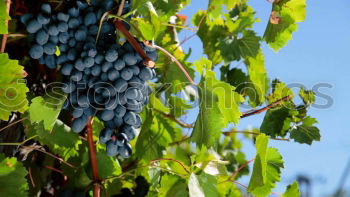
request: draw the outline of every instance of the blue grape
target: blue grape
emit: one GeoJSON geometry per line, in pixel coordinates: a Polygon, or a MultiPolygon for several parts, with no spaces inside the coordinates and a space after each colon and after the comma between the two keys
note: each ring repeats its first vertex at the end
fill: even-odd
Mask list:
{"type": "Polygon", "coordinates": [[[129,85],[133,87],[135,87],[139,89],[143,89],[144,87],[144,81],[143,81],[139,78],[135,76],[133,78],[128,81],[129,85]]]}
{"type": "Polygon", "coordinates": [[[78,105],[81,107],[85,108],[89,107],[89,103],[90,105],[88,97],[85,95],[81,95],[80,97],[79,95],[78,101],[78,105]]]}
{"type": "Polygon", "coordinates": [[[71,76],[70,77],[71,80],[74,81],[80,81],[82,78],[82,74],[83,76],[82,72],[78,71],[73,71],[71,76]]]}
{"type": "Polygon", "coordinates": [[[57,44],[59,39],[58,36],[50,36],[49,39],[50,42],[54,44],[57,44]]]}
{"type": "Polygon", "coordinates": [[[74,118],[78,118],[82,116],[83,114],[83,109],[79,108],[77,108],[72,111],[72,115],[74,118]]]}
{"type": "Polygon", "coordinates": [[[85,66],[82,59],[80,58],[76,60],[74,66],[77,70],[82,71],[85,69],[85,66]]]}
{"type": "Polygon", "coordinates": [[[123,105],[125,105],[127,102],[127,100],[124,93],[120,93],[122,94],[118,94],[117,97],[118,104],[123,105]]]}
{"type": "Polygon", "coordinates": [[[139,76],[140,78],[141,79],[145,81],[151,80],[153,77],[153,73],[151,69],[147,67],[142,67],[144,68],[141,68],[139,76]]]}
{"type": "Polygon", "coordinates": [[[103,72],[107,72],[109,69],[113,67],[113,64],[110,62],[104,62],[102,65],[102,70],[103,72]]]}
{"type": "Polygon", "coordinates": [[[84,24],[87,26],[95,24],[97,21],[96,15],[92,12],[90,12],[86,14],[84,18],[84,24]]]}
{"type": "Polygon", "coordinates": [[[134,54],[130,53],[128,53],[124,55],[123,58],[123,59],[127,66],[128,65],[135,65],[137,62],[137,60],[134,54]]]}
{"type": "Polygon", "coordinates": [[[111,81],[113,81],[117,79],[117,77],[118,79],[120,75],[118,71],[114,69],[110,69],[112,70],[109,70],[108,75],[108,79],[111,81]]]}
{"type": "Polygon", "coordinates": [[[68,42],[68,44],[70,47],[74,47],[76,44],[76,40],[74,38],[70,38],[68,42]]]}
{"type": "Polygon", "coordinates": [[[43,46],[44,52],[45,53],[48,55],[52,55],[55,54],[56,50],[56,47],[53,43],[49,42],[47,43],[43,46]]]}
{"type": "Polygon", "coordinates": [[[56,57],[53,55],[47,55],[45,58],[45,63],[47,67],[51,69],[55,69],[57,65],[56,62],[56,57]]]}
{"type": "Polygon", "coordinates": [[[38,59],[39,64],[45,64],[45,60],[44,55],[42,56],[38,59]]]}
{"type": "Polygon", "coordinates": [[[74,48],[70,48],[67,54],[68,61],[69,60],[71,60],[72,61],[76,59],[77,53],[75,49],[74,48]]]}
{"type": "Polygon", "coordinates": [[[59,21],[68,22],[69,18],[69,15],[67,14],[65,14],[61,12],[60,11],[57,15],[57,18],[59,21]]]}
{"type": "Polygon", "coordinates": [[[71,18],[68,22],[68,24],[69,28],[74,29],[78,27],[81,23],[80,22],[77,18],[71,18]]]}
{"type": "Polygon", "coordinates": [[[49,26],[48,30],[48,34],[51,36],[56,36],[60,33],[59,32],[56,26],[52,24],[52,25],[49,26]]]}
{"type": "Polygon", "coordinates": [[[115,111],[115,116],[121,118],[125,115],[126,111],[126,108],[125,107],[121,105],[117,105],[114,111],[115,111]]]}
{"type": "Polygon", "coordinates": [[[128,68],[130,67],[125,67],[121,72],[121,78],[127,81],[131,79],[133,77],[133,73],[132,69],[128,68]]]}
{"type": "Polygon", "coordinates": [[[129,140],[126,134],[122,133],[119,133],[117,136],[117,141],[116,142],[118,146],[123,146],[123,144],[127,142],[129,140]]]}
{"type": "Polygon", "coordinates": [[[88,6],[87,4],[82,2],[83,1],[77,1],[76,3],[79,9],[82,10],[86,9],[88,6]]]}
{"type": "Polygon", "coordinates": [[[83,61],[85,66],[88,68],[92,67],[94,64],[94,58],[90,57],[85,57],[83,61]]]}
{"type": "Polygon", "coordinates": [[[123,92],[127,89],[128,85],[126,81],[122,79],[118,79],[115,83],[114,86],[116,89],[118,93],[119,93],[123,92]]]}
{"type": "Polygon", "coordinates": [[[128,111],[129,112],[125,112],[127,113],[125,114],[123,119],[125,123],[132,126],[136,124],[137,123],[136,114],[134,112],[128,111]]]}
{"type": "Polygon", "coordinates": [[[123,124],[123,119],[115,116],[113,120],[114,123],[117,129],[118,128],[123,124]]]}
{"type": "Polygon", "coordinates": [[[124,145],[123,146],[119,146],[119,153],[121,157],[125,159],[130,157],[132,153],[132,148],[130,144],[128,143],[124,143],[124,145]]]}
{"type": "Polygon", "coordinates": [[[62,89],[63,92],[69,94],[67,93],[71,93],[76,89],[76,85],[73,83],[66,83],[62,89]]]}
{"type": "MultiPolygon", "coordinates": [[[[67,52],[69,48],[68,45],[64,44],[59,44],[59,48],[61,52],[67,52]]],[[[68,59],[68,54],[67,57],[68,59]]],[[[74,59],[73,58],[73,60],[74,60],[74,59]]]]}
{"type": "Polygon", "coordinates": [[[107,0],[103,1],[103,5],[102,3],[104,9],[107,10],[108,10],[112,9],[113,5],[113,0],[107,0]]]}
{"type": "Polygon", "coordinates": [[[60,42],[66,44],[68,42],[69,38],[69,34],[67,32],[63,32],[59,34],[58,38],[60,42]]]}
{"type": "MultiPolygon", "coordinates": [[[[88,116],[94,116],[95,112],[95,109],[91,106],[89,107],[84,109],[84,114],[88,116]]],[[[90,100],[93,101],[93,99],[90,100]]]]}
{"type": "Polygon", "coordinates": [[[42,57],[44,52],[43,47],[40,45],[37,44],[33,45],[29,51],[30,58],[31,56],[34,59],[38,59],[42,57]]]}
{"type": "Polygon", "coordinates": [[[108,97],[115,96],[117,92],[116,93],[116,89],[112,86],[109,86],[107,89],[106,87],[102,93],[102,96],[106,98],[108,97]]]}
{"type": "Polygon", "coordinates": [[[46,4],[42,4],[40,8],[41,10],[42,11],[46,14],[51,14],[51,6],[50,5],[45,3],[46,4]]]}
{"type": "Polygon", "coordinates": [[[67,63],[63,65],[60,71],[61,71],[62,74],[68,76],[70,75],[73,69],[73,65],[69,63],[67,63]]]}
{"type": "Polygon", "coordinates": [[[101,67],[98,65],[96,65],[91,68],[91,73],[92,75],[97,77],[98,76],[100,75],[101,71],[101,67]]]}
{"type": "Polygon", "coordinates": [[[33,15],[29,13],[27,13],[23,15],[20,17],[20,20],[23,24],[27,25],[29,21],[29,20],[33,18],[33,15]]]}
{"type": "Polygon", "coordinates": [[[68,10],[68,14],[72,17],[78,17],[79,15],[79,9],[77,8],[73,8],[75,7],[71,8],[68,10]]]}
{"type": "Polygon", "coordinates": [[[81,29],[80,29],[76,31],[75,34],[75,39],[78,41],[82,41],[86,39],[87,35],[86,31],[85,31],[81,29]]]}
{"type": "Polygon", "coordinates": [[[108,156],[116,156],[118,153],[118,148],[119,150],[117,143],[111,140],[107,142],[106,147],[106,152],[108,156]]]}
{"type": "Polygon", "coordinates": [[[111,62],[115,62],[113,61],[117,60],[118,56],[118,52],[114,49],[108,49],[110,50],[106,51],[105,57],[106,61],[111,62]]]}
{"type": "Polygon", "coordinates": [[[100,133],[99,137],[99,141],[101,144],[105,144],[110,140],[112,139],[112,135],[114,134],[113,130],[108,128],[104,128],[100,133]]]}
{"type": "Polygon", "coordinates": [[[93,25],[89,27],[89,34],[92,35],[97,35],[98,31],[98,29],[99,29],[97,25],[93,25]]]}
{"type": "MultiPolygon", "coordinates": [[[[89,57],[95,57],[97,54],[97,50],[93,48],[91,49],[89,49],[87,53],[89,57]]],[[[95,61],[94,58],[93,60],[95,61]]]]}
{"type": "Polygon", "coordinates": [[[57,57],[57,62],[55,62],[59,65],[64,63],[67,62],[68,59],[67,58],[66,54],[61,54],[61,55],[57,57]]]}
{"type": "Polygon", "coordinates": [[[49,35],[44,31],[46,30],[41,30],[39,31],[38,31],[35,37],[36,41],[39,45],[43,45],[47,43],[49,39],[49,35]]]}
{"type": "Polygon", "coordinates": [[[87,52],[85,51],[83,51],[80,56],[82,57],[86,57],[87,56],[87,52]]]}
{"type": "Polygon", "coordinates": [[[137,66],[129,66],[129,68],[131,68],[133,72],[134,75],[138,75],[140,72],[140,68],[137,66]]]}
{"type": "Polygon", "coordinates": [[[127,99],[136,99],[138,96],[138,90],[135,88],[130,88],[126,90],[125,95],[127,99]]]}
{"type": "Polygon", "coordinates": [[[84,71],[85,76],[86,75],[90,75],[91,73],[91,68],[85,68],[84,71]]]}
{"type": "Polygon", "coordinates": [[[138,111],[143,108],[142,107],[142,106],[138,101],[134,100],[129,100],[131,99],[127,100],[126,108],[129,110],[133,110],[138,111]]]}
{"type": "Polygon", "coordinates": [[[102,26],[101,27],[101,33],[105,34],[106,33],[111,32],[112,29],[113,31],[113,26],[112,26],[106,22],[103,22],[102,26]]]}
{"type": "Polygon", "coordinates": [[[133,126],[125,125],[121,130],[121,132],[125,134],[127,137],[127,139],[131,140],[135,138],[136,136],[136,131],[134,127],[133,126]]]}
{"type": "Polygon", "coordinates": [[[101,116],[101,120],[106,121],[112,120],[114,116],[114,114],[113,110],[103,110],[101,113],[100,118],[101,116]]]}
{"type": "Polygon", "coordinates": [[[152,61],[156,62],[158,59],[158,55],[156,51],[152,51],[154,52],[147,52],[147,55],[152,61]]]}
{"type": "Polygon", "coordinates": [[[108,76],[107,73],[102,73],[100,77],[101,81],[105,82],[106,81],[108,80],[108,76]]]}
{"type": "Polygon", "coordinates": [[[49,23],[50,22],[50,18],[43,15],[44,14],[40,14],[37,16],[37,20],[40,24],[45,25],[49,23]]]}
{"type": "Polygon", "coordinates": [[[89,119],[84,116],[82,116],[78,118],[73,120],[72,126],[72,130],[77,133],[80,133],[85,127],[87,123],[88,120],[89,119]]]}
{"type": "Polygon", "coordinates": [[[141,118],[137,113],[136,118],[137,119],[135,127],[139,128],[141,126],[142,122],[142,119],[141,118]]]}
{"type": "Polygon", "coordinates": [[[125,42],[123,46],[123,49],[129,52],[134,52],[134,50],[130,43],[129,42],[125,42]]]}
{"type": "Polygon", "coordinates": [[[118,105],[115,99],[110,99],[108,103],[105,105],[105,109],[112,110],[114,110],[117,106],[118,105]]]}
{"type": "Polygon", "coordinates": [[[42,25],[35,19],[32,20],[31,19],[27,25],[27,28],[26,28],[29,33],[35,33],[42,28],[42,25]]]}
{"type": "Polygon", "coordinates": [[[69,28],[67,23],[65,22],[59,22],[57,26],[57,28],[59,32],[63,32],[67,33],[68,36],[67,30],[68,32],[68,28],[69,28]]]}

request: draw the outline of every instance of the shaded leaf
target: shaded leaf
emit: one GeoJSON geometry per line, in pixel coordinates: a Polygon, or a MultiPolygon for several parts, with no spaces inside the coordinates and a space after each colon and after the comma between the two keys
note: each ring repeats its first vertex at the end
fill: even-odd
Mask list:
{"type": "Polygon", "coordinates": [[[282,194],[283,197],[298,197],[300,196],[299,187],[298,189],[298,184],[297,182],[293,182],[293,184],[288,185],[286,189],[285,193],[282,194]]]}

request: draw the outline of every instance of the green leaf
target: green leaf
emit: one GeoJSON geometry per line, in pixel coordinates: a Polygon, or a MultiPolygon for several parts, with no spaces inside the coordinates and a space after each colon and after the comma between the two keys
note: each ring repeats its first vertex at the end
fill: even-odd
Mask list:
{"type": "Polygon", "coordinates": [[[11,19],[7,12],[7,10],[6,1],[0,1],[0,34],[8,34],[8,29],[5,21],[11,19]]]}
{"type": "Polygon", "coordinates": [[[246,58],[245,63],[248,69],[248,76],[255,90],[254,93],[254,97],[258,97],[259,98],[255,99],[251,97],[250,98],[251,101],[257,100],[258,102],[256,103],[257,105],[264,102],[265,100],[265,94],[267,93],[268,89],[268,79],[265,68],[264,63],[264,57],[262,51],[258,51],[260,52],[255,56],[249,57],[246,58]]]}
{"type": "Polygon", "coordinates": [[[270,146],[267,150],[266,155],[266,173],[262,176],[265,176],[265,180],[264,185],[255,188],[252,192],[256,197],[264,197],[269,195],[274,187],[276,182],[280,181],[280,176],[281,170],[284,166],[283,162],[282,157],[279,152],[274,148],[270,148],[270,146]]]}
{"type": "Polygon", "coordinates": [[[214,197],[219,196],[217,192],[216,186],[217,182],[216,177],[214,176],[203,173],[197,176],[196,174],[192,173],[188,181],[189,195],[191,197],[203,197],[207,196],[214,197]]]}
{"type": "Polygon", "coordinates": [[[68,160],[69,158],[79,156],[78,148],[82,143],[77,134],[72,131],[70,127],[66,125],[60,120],[56,120],[56,121],[51,132],[45,130],[43,122],[31,124],[28,120],[23,122],[28,132],[27,136],[29,137],[35,135],[40,136],[37,139],[40,143],[49,147],[50,151],[61,156],[64,160],[68,160]]]}
{"type": "Polygon", "coordinates": [[[307,106],[309,106],[315,102],[315,96],[314,92],[313,92],[310,90],[304,90],[304,88],[300,88],[299,95],[302,99],[304,104],[307,106]]]}
{"type": "MultiPolygon", "coordinates": [[[[121,170],[122,170],[118,161],[118,160],[112,157],[106,155],[105,151],[100,151],[96,153],[96,156],[98,168],[99,178],[104,179],[109,177],[114,176],[121,174],[121,170]]],[[[88,164],[90,170],[90,163],[86,163],[88,164]]]]}
{"type": "MultiPolygon", "coordinates": [[[[272,87],[273,91],[272,94],[267,97],[268,103],[270,104],[282,98],[287,96],[291,96],[294,97],[293,91],[289,88],[282,82],[277,79],[274,79],[272,83],[272,87]]],[[[286,101],[281,103],[283,103],[283,104],[290,101],[286,101]]]]}
{"type": "Polygon", "coordinates": [[[297,30],[297,22],[301,22],[305,19],[306,11],[306,0],[280,0],[278,1],[274,1],[271,14],[270,19],[264,34],[264,38],[271,48],[277,51],[281,48],[286,45],[288,41],[292,38],[292,33],[297,30]]]}
{"type": "Polygon", "coordinates": [[[28,185],[27,180],[25,177],[27,176],[27,172],[22,163],[17,161],[18,160],[14,157],[9,158],[4,156],[3,154],[0,154],[0,186],[1,184],[0,191],[0,196],[19,197],[24,197],[28,196],[28,185]]]}
{"type": "Polygon", "coordinates": [[[297,182],[293,182],[293,184],[288,185],[286,190],[284,194],[282,194],[282,197],[298,197],[300,196],[299,187],[298,189],[298,184],[297,182]]]}
{"type": "Polygon", "coordinates": [[[29,116],[32,123],[36,122],[40,122],[43,121],[45,129],[51,131],[57,119],[60,112],[65,99],[66,98],[62,96],[60,97],[54,97],[48,96],[44,97],[38,96],[40,97],[36,97],[31,100],[31,104],[29,108],[29,116]]]}
{"type": "MultiPolygon", "coordinates": [[[[0,80],[0,120],[4,120],[7,121],[12,112],[19,112],[23,113],[28,107],[28,102],[26,97],[26,93],[30,90],[26,86],[24,78],[27,75],[22,66],[19,65],[17,60],[13,60],[9,59],[7,52],[0,55],[0,71],[1,75],[0,80]]],[[[0,26],[1,24],[1,18],[2,12],[0,12],[0,26]]],[[[5,1],[1,1],[0,6],[5,1]]]]}
{"type": "Polygon", "coordinates": [[[188,189],[187,185],[185,181],[181,179],[177,176],[169,174],[167,174],[162,176],[158,194],[159,196],[170,197],[187,197],[189,196],[188,189]]]}
{"type": "Polygon", "coordinates": [[[137,138],[135,155],[139,158],[149,161],[153,159],[160,158],[163,156],[162,151],[165,150],[169,143],[173,142],[176,139],[180,138],[181,134],[181,129],[177,128],[175,122],[164,118],[163,116],[156,112],[153,114],[151,109],[148,109],[146,118],[142,126],[141,131],[138,138],[137,138]]]}
{"type": "Polygon", "coordinates": [[[242,38],[240,38],[236,36],[231,36],[227,37],[220,42],[219,49],[221,50],[221,54],[225,60],[229,62],[232,61],[239,60],[242,58],[253,57],[253,58],[257,56],[260,48],[260,37],[256,36],[254,31],[250,30],[248,30],[243,32],[243,34],[242,38]]]}
{"type": "Polygon", "coordinates": [[[313,141],[320,141],[320,137],[321,138],[319,129],[317,127],[313,126],[300,125],[295,128],[292,129],[290,135],[291,138],[295,141],[299,143],[305,143],[311,145],[313,141]]]}
{"type": "Polygon", "coordinates": [[[200,63],[197,62],[196,65],[198,65],[198,70],[202,70],[202,77],[201,81],[199,85],[199,94],[200,110],[193,131],[191,135],[191,141],[196,142],[199,147],[204,146],[213,146],[218,140],[221,134],[222,129],[226,127],[228,123],[233,123],[237,124],[240,118],[241,114],[238,107],[240,102],[243,102],[243,97],[234,91],[234,87],[224,82],[217,80],[214,72],[210,70],[211,66],[212,65],[202,59],[200,63]],[[205,62],[207,64],[199,64],[205,62]]]}
{"type": "Polygon", "coordinates": [[[269,109],[266,113],[262,125],[261,123],[260,131],[272,137],[280,136],[283,137],[286,135],[290,127],[291,121],[292,123],[292,118],[290,112],[291,111],[288,106],[280,106],[282,107],[278,107],[271,109],[269,109]]]}
{"type": "Polygon", "coordinates": [[[267,162],[266,164],[267,152],[268,138],[265,134],[261,134],[257,137],[256,142],[256,149],[257,151],[254,163],[253,170],[250,181],[248,187],[248,191],[250,192],[254,191],[257,187],[263,186],[266,181],[266,174],[267,162]]]}

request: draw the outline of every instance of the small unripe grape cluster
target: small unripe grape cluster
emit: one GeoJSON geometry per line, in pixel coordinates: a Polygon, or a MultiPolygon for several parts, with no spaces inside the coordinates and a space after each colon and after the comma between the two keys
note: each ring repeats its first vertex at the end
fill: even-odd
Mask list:
{"type": "MultiPolygon", "coordinates": [[[[53,13],[49,4],[43,4],[40,8],[41,12],[36,16],[29,14],[22,15],[21,21],[26,25],[28,32],[36,39],[28,54],[34,59],[38,59],[41,64],[53,69],[58,66],[65,81],[62,91],[69,95],[63,107],[70,109],[74,118],[71,129],[79,134],[87,124],[89,116],[97,115],[104,123],[105,127],[100,134],[100,143],[106,144],[107,154],[111,156],[119,155],[125,159],[133,153],[129,142],[137,135],[136,129],[140,127],[142,122],[139,114],[147,103],[152,89],[146,82],[156,77],[154,70],[143,65],[143,60],[128,42],[121,44],[116,40],[115,27],[111,21],[105,18],[99,30],[99,25],[102,15],[114,6],[114,0],[99,1],[95,0],[89,4],[76,0],[76,5],[68,9],[67,13],[60,12],[53,13]],[[59,49],[60,54],[55,53],[59,49]]],[[[155,62],[158,57],[154,48],[139,43],[150,59],[155,62]]],[[[124,5],[124,12],[130,11],[131,1],[126,1],[124,5]]]]}

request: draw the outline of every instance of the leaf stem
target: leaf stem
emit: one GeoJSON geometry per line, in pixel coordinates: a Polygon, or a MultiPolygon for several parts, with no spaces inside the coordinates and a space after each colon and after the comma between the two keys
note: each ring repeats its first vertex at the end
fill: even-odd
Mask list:
{"type": "Polygon", "coordinates": [[[270,104],[262,108],[256,110],[245,112],[241,115],[241,118],[243,118],[253,115],[258,114],[267,110],[285,101],[292,99],[293,96],[291,95],[287,95],[289,96],[286,96],[282,98],[277,100],[278,101],[273,102],[270,104]]]}
{"type": "Polygon", "coordinates": [[[219,184],[227,182],[234,180],[234,179],[240,171],[250,163],[254,161],[256,159],[254,158],[250,160],[249,160],[239,167],[229,178],[225,181],[220,182],[219,184]]]}
{"type": "MultiPolygon", "coordinates": [[[[4,34],[2,40],[1,46],[0,53],[4,53],[6,47],[7,37],[8,39],[8,34],[4,34]]],[[[9,15],[11,3],[11,0],[7,0],[6,3],[6,11],[8,15],[9,15]]],[[[8,27],[8,20],[5,20],[4,24],[5,23],[6,30],[8,27]]]]}
{"type": "Polygon", "coordinates": [[[183,169],[189,174],[190,174],[190,172],[183,163],[177,160],[170,158],[158,158],[160,159],[156,159],[149,161],[152,163],[158,161],[172,161],[177,163],[182,166],[183,169]]]}
{"type": "Polygon", "coordinates": [[[93,187],[93,191],[94,197],[99,197],[100,195],[100,187],[98,183],[99,183],[98,168],[97,163],[95,146],[93,140],[93,134],[92,129],[91,118],[90,116],[88,121],[87,128],[87,133],[88,147],[90,158],[90,162],[92,169],[93,180],[94,182],[93,187]]]}
{"type": "Polygon", "coordinates": [[[165,49],[161,47],[156,45],[152,45],[152,47],[157,48],[155,49],[159,50],[165,54],[169,57],[170,57],[172,61],[176,63],[176,64],[182,71],[185,75],[186,77],[192,85],[197,86],[197,85],[190,76],[189,74],[181,63],[171,54],[166,50],[165,49]]]}
{"type": "Polygon", "coordinates": [[[139,44],[129,32],[125,27],[123,23],[118,19],[116,20],[115,21],[115,25],[117,29],[122,32],[128,41],[132,46],[137,53],[141,56],[144,61],[144,64],[148,67],[149,67],[153,68],[155,64],[147,55],[143,50],[139,44]]]}
{"type": "Polygon", "coordinates": [[[161,111],[157,109],[155,109],[153,110],[161,114],[166,118],[170,119],[174,121],[182,127],[185,128],[193,128],[193,126],[194,125],[183,122],[172,115],[161,111]]]}

